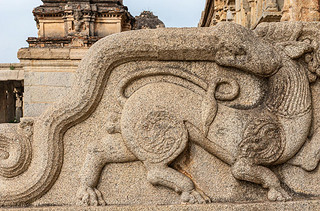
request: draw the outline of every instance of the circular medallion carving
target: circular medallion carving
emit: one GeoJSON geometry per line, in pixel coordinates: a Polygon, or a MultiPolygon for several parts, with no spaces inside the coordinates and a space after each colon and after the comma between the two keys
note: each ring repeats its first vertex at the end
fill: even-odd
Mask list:
{"type": "Polygon", "coordinates": [[[186,144],[188,137],[187,131],[182,121],[177,119],[172,115],[165,111],[152,111],[145,117],[141,121],[136,124],[136,135],[137,145],[140,149],[138,154],[143,158],[149,162],[158,163],[164,161],[169,162],[176,158],[177,155],[182,152],[186,144]]]}
{"type": "Polygon", "coordinates": [[[244,133],[244,137],[243,141],[239,144],[239,156],[242,157],[248,158],[253,161],[253,163],[258,165],[271,164],[277,160],[281,155],[284,149],[285,142],[283,139],[284,135],[283,130],[280,124],[275,121],[271,120],[261,119],[256,119],[249,124],[244,133]]]}

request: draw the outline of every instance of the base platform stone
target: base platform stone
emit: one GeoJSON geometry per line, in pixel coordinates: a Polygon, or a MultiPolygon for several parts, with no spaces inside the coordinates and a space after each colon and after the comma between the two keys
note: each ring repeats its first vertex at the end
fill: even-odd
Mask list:
{"type": "Polygon", "coordinates": [[[58,206],[54,207],[45,206],[41,207],[17,208],[12,209],[12,208],[3,209],[3,211],[18,211],[22,210],[27,211],[49,211],[56,210],[67,211],[76,210],[80,211],[84,210],[89,211],[121,211],[153,211],[157,210],[180,211],[192,211],[196,210],[203,211],[208,210],[213,211],[220,210],[218,211],[229,210],[236,211],[240,210],[253,211],[276,210],[280,211],[285,210],[302,210],[306,211],[313,210],[320,210],[320,200],[300,200],[302,201],[279,202],[272,202],[250,203],[216,203],[201,205],[147,205],[125,206],[114,206],[84,207],[76,206],[62,207],[58,206]]]}

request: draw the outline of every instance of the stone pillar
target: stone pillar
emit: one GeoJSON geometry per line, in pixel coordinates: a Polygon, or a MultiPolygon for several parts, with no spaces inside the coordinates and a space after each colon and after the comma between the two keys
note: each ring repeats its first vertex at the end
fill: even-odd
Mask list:
{"type": "Polygon", "coordinates": [[[23,96],[22,87],[20,87],[16,88],[18,87],[14,88],[14,92],[16,100],[15,103],[15,118],[16,122],[20,122],[20,120],[23,115],[23,96]]]}
{"type": "Polygon", "coordinates": [[[0,82],[0,123],[3,123],[14,122],[15,114],[15,100],[14,87],[13,82],[7,81],[3,81],[5,82],[0,82]]]}
{"type": "Polygon", "coordinates": [[[278,11],[278,5],[276,0],[266,0],[265,6],[264,10],[267,11],[273,12],[278,11]]]}
{"type": "Polygon", "coordinates": [[[6,121],[6,93],[5,82],[0,82],[0,123],[5,123],[6,121]]]}
{"type": "Polygon", "coordinates": [[[15,98],[14,87],[14,83],[12,81],[8,81],[7,84],[7,122],[13,123],[15,119],[15,98]]]}
{"type": "Polygon", "coordinates": [[[285,0],[284,3],[283,12],[282,10],[283,14],[281,21],[319,21],[320,19],[320,8],[319,4],[320,4],[319,0],[285,0]]]}

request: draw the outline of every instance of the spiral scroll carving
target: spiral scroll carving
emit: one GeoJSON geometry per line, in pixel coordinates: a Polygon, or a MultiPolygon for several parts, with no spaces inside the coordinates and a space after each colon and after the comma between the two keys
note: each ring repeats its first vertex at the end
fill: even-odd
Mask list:
{"type": "MultiPolygon", "coordinates": [[[[30,139],[30,133],[23,134],[24,132],[18,130],[24,128],[19,128],[16,133],[12,133],[0,134],[0,176],[7,178],[12,178],[17,176],[21,174],[27,170],[31,161],[32,153],[30,139]]],[[[24,127],[24,124],[20,125],[20,126],[24,127]]]]}
{"type": "Polygon", "coordinates": [[[152,163],[158,163],[168,159],[170,160],[173,154],[181,149],[186,143],[188,138],[187,131],[183,123],[165,111],[153,111],[147,115],[148,116],[136,125],[138,145],[141,150],[142,157],[146,157],[145,159],[152,163]]]}

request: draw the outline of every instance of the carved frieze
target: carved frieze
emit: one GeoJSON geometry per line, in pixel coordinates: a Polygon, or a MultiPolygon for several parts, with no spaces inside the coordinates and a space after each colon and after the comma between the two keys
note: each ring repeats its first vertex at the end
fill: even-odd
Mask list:
{"type": "Polygon", "coordinates": [[[79,47],[86,46],[90,46],[97,40],[107,35],[124,31],[131,30],[134,24],[134,19],[128,11],[127,7],[123,6],[122,1],[111,0],[113,1],[70,1],[44,1],[44,5],[35,8],[33,11],[37,25],[38,31],[38,38],[29,38],[28,41],[31,47],[35,47],[39,46],[44,47],[53,47],[74,46],[79,47]]]}
{"type": "Polygon", "coordinates": [[[318,111],[320,100],[315,90],[319,90],[319,23],[294,22],[290,23],[267,23],[259,25],[254,31],[233,23],[222,23],[210,28],[141,30],[108,37],[100,40],[90,49],[78,68],[76,83],[67,97],[49,109],[33,122],[33,126],[22,122],[19,128],[31,128],[32,134],[24,130],[19,137],[11,136],[0,130],[0,162],[9,162],[9,154],[18,152],[16,169],[8,173],[8,166],[0,165],[0,181],[4,188],[0,189],[0,204],[7,206],[33,203],[37,205],[52,204],[104,205],[113,204],[147,204],[206,203],[221,201],[284,201],[300,199],[306,191],[320,198],[320,191],[310,190],[308,184],[315,184],[320,175],[317,169],[320,148],[318,111]],[[301,182],[298,186],[295,182],[302,173],[314,180],[301,182]],[[220,191],[220,187],[231,192],[220,191]]]}

